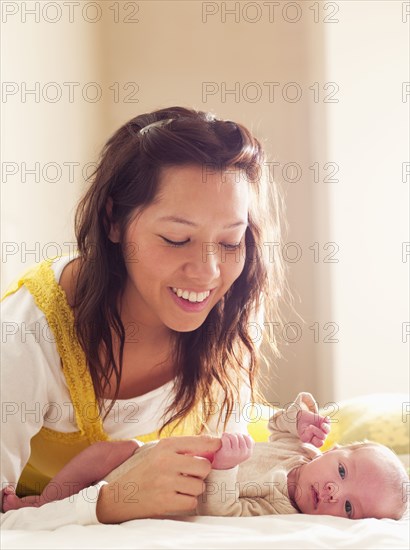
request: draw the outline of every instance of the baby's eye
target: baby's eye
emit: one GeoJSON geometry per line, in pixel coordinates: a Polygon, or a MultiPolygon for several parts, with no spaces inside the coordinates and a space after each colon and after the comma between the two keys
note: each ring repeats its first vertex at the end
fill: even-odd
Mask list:
{"type": "Polygon", "coordinates": [[[346,501],[345,504],[345,511],[348,517],[350,518],[352,514],[352,506],[350,502],[351,501],[346,501]]]}
{"type": "Polygon", "coordinates": [[[344,466],[341,464],[339,464],[338,469],[339,474],[342,480],[343,479],[344,479],[346,474],[344,466]]]}

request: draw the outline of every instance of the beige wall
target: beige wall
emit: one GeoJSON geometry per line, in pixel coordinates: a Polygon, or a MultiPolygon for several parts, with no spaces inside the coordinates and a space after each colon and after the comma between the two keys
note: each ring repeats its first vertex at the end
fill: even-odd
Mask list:
{"type": "MultiPolygon", "coordinates": [[[[12,92],[3,99],[3,162],[2,197],[2,289],[27,265],[55,253],[50,243],[57,242],[64,253],[69,252],[68,243],[73,241],[72,220],[75,203],[85,185],[80,169],[96,159],[99,149],[112,132],[134,115],[169,105],[184,105],[214,111],[218,116],[243,122],[264,140],[271,159],[281,163],[275,174],[286,192],[289,226],[288,242],[296,243],[302,255],[298,261],[288,262],[290,282],[296,298],[295,307],[306,322],[289,315],[288,323],[299,323],[300,341],[282,346],[284,357],[273,369],[267,397],[283,404],[303,389],[315,393],[320,404],[364,393],[402,390],[408,386],[406,346],[402,341],[402,323],[408,321],[406,286],[407,265],[401,259],[402,242],[407,240],[406,186],[401,180],[401,164],[406,161],[406,104],[401,102],[401,82],[406,79],[406,33],[399,2],[281,2],[279,6],[264,2],[145,1],[141,2],[81,2],[81,10],[60,1],[61,20],[51,23],[59,14],[52,2],[42,2],[37,21],[22,8],[35,9],[35,2],[3,2],[3,41],[8,43],[8,52],[3,58],[3,80],[12,92]],[[22,182],[23,162],[32,167],[37,161],[42,171],[48,163],[59,163],[62,179],[54,182],[28,174],[22,182]],[[30,89],[39,81],[40,98],[21,95],[25,82],[30,89]],[[49,83],[56,82],[63,95],[59,101],[51,102],[53,88],[49,83]],[[281,171],[290,162],[302,169],[299,181],[296,173],[281,171]],[[101,100],[92,103],[93,81],[102,90],[101,100]],[[66,82],[78,82],[71,103],[66,82]],[[293,81],[303,93],[299,101],[292,101],[294,90],[293,81]],[[337,182],[324,181],[337,164],[337,182]],[[223,6],[234,8],[237,4],[237,15],[223,14],[223,6]],[[336,264],[324,261],[338,248],[336,264]],[[71,182],[68,163],[78,163],[71,182]],[[38,241],[37,254],[24,255],[25,248],[33,249],[38,241]],[[317,183],[311,165],[320,169],[317,183]],[[236,87],[237,95],[222,92],[236,87]]],[[[45,179],[56,177],[51,164],[45,179]]],[[[288,248],[291,259],[297,249],[288,248]]]]}

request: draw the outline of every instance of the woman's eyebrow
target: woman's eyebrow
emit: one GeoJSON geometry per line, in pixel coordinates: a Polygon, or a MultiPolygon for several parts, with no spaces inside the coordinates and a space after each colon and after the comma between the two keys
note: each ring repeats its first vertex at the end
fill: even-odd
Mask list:
{"type": "MultiPolygon", "coordinates": [[[[199,227],[197,226],[199,225],[191,221],[180,217],[174,216],[166,216],[158,219],[158,221],[170,221],[176,223],[187,225],[195,227],[199,227]]],[[[245,221],[240,220],[231,224],[225,225],[222,229],[227,229],[235,227],[242,225],[247,225],[249,224],[245,221]]]]}

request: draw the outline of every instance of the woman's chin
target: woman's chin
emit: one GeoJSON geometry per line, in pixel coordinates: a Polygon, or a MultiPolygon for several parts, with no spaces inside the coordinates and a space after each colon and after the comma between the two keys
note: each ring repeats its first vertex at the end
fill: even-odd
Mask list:
{"type": "Polygon", "coordinates": [[[176,332],[183,333],[192,332],[199,328],[203,323],[204,322],[198,322],[194,323],[191,321],[192,322],[177,323],[173,322],[173,323],[167,325],[170,329],[176,332]]]}

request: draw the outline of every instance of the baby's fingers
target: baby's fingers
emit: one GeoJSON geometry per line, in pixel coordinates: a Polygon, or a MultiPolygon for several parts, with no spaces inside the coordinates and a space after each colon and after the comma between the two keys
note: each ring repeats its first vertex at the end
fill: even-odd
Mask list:
{"type": "Polygon", "coordinates": [[[244,439],[246,444],[246,446],[248,450],[252,450],[255,444],[255,442],[251,436],[249,435],[244,435],[244,439]]]}
{"type": "Polygon", "coordinates": [[[323,428],[318,428],[314,426],[311,426],[311,444],[312,444],[317,447],[321,447],[326,439],[327,435],[322,429],[323,428]]]}
{"type": "Polygon", "coordinates": [[[311,444],[319,448],[324,444],[325,438],[325,437],[320,438],[316,436],[313,436],[312,439],[311,444]]]}
{"type": "Polygon", "coordinates": [[[330,417],[325,417],[323,421],[322,421],[320,425],[320,429],[321,429],[327,434],[330,432],[331,428],[330,421],[330,417]]]}
{"type": "Polygon", "coordinates": [[[252,438],[248,435],[240,433],[234,434],[235,439],[236,438],[238,445],[239,450],[245,452],[252,449],[254,444],[254,442],[252,438]]]}
{"type": "Polygon", "coordinates": [[[325,439],[325,435],[321,429],[311,424],[311,425],[307,426],[304,431],[302,435],[300,437],[303,442],[312,442],[313,438],[316,437],[320,439],[325,439]]]}
{"type": "Polygon", "coordinates": [[[16,493],[15,487],[12,485],[7,485],[4,489],[4,493],[5,495],[14,494],[16,493]]]}
{"type": "Polygon", "coordinates": [[[237,450],[239,446],[238,443],[237,439],[235,435],[230,433],[224,432],[221,437],[222,443],[223,446],[225,450],[237,450]]]}

